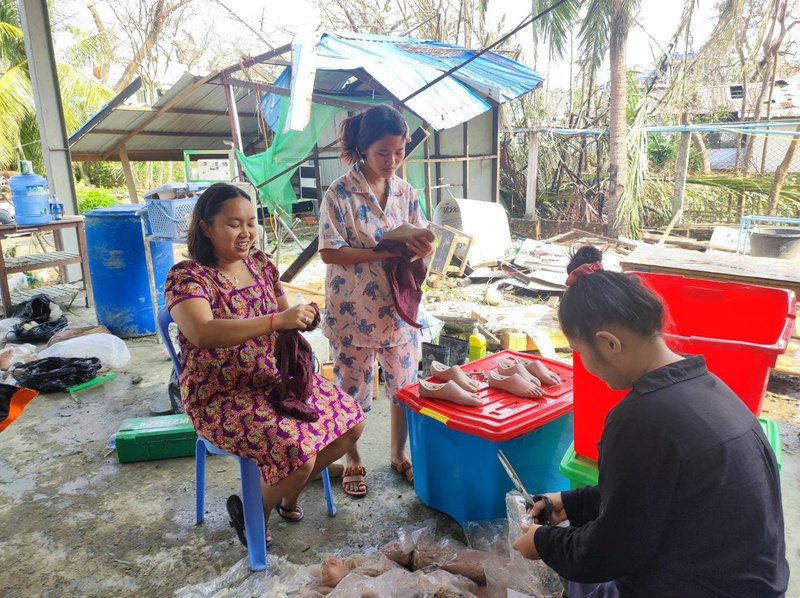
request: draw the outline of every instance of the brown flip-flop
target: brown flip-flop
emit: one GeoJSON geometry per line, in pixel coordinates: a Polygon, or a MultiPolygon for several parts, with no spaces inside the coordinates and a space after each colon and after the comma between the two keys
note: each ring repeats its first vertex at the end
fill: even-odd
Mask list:
{"type": "Polygon", "coordinates": [[[407,482],[413,486],[414,482],[413,466],[409,460],[406,459],[399,463],[391,463],[391,468],[401,475],[405,478],[407,482]]]}
{"type": "Polygon", "coordinates": [[[344,492],[349,495],[358,498],[364,497],[367,493],[368,487],[365,480],[365,476],[367,472],[366,468],[362,466],[353,466],[345,468],[342,480],[342,487],[344,492]],[[348,484],[357,484],[358,490],[352,490],[348,489],[348,484]]]}
{"type": "Polygon", "coordinates": [[[275,506],[275,510],[281,518],[289,522],[298,522],[302,520],[304,516],[303,508],[296,504],[293,508],[288,508],[279,503],[275,506]]]}

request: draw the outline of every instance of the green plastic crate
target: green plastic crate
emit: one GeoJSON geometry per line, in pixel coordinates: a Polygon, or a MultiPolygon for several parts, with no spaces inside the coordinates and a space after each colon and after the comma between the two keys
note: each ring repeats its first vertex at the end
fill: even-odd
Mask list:
{"type": "Polygon", "coordinates": [[[124,419],[115,437],[116,452],[120,463],[124,463],[144,461],[191,456],[195,455],[195,445],[197,438],[197,434],[189,418],[184,414],[124,419]]]}
{"type": "MultiPolygon", "coordinates": [[[[598,484],[598,472],[596,462],[588,458],[577,455],[574,450],[574,443],[570,445],[560,463],[560,472],[569,479],[571,490],[598,484]]],[[[760,418],[759,421],[771,447],[775,453],[779,471],[782,469],[782,448],[779,428],[776,422],[767,418],[760,418]]]]}

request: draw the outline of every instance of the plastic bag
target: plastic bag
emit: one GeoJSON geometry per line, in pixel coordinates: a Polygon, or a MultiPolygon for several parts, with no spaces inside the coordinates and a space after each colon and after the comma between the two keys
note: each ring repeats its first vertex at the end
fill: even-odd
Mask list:
{"type": "Polygon", "coordinates": [[[51,357],[45,359],[41,359],[15,367],[12,371],[15,380],[22,386],[37,390],[42,393],[47,393],[65,391],[70,387],[93,379],[102,366],[98,358],[65,358],[51,357]]]}
{"type": "Polygon", "coordinates": [[[68,327],[54,334],[48,342],[47,345],[49,347],[55,344],[69,339],[92,334],[98,334],[103,333],[110,334],[110,330],[102,325],[84,325],[86,326],[68,327]]]}
{"type": "MultiPolygon", "coordinates": [[[[508,528],[508,545],[511,546],[517,541],[534,522],[527,510],[525,500],[519,492],[515,491],[511,491],[506,494],[506,504],[508,528]]],[[[511,549],[510,556],[512,560],[517,560],[526,558],[515,550],[511,549]]]]}
{"type": "Polygon", "coordinates": [[[123,340],[111,334],[91,334],[61,341],[43,350],[39,354],[41,358],[55,357],[66,358],[88,358],[92,357],[100,359],[105,366],[111,368],[123,368],[129,363],[131,356],[126,344],[123,340]]]}
{"type": "Polygon", "coordinates": [[[434,341],[439,335],[444,327],[444,322],[432,315],[425,309],[423,305],[420,305],[417,318],[422,327],[420,331],[422,341],[424,342],[433,343],[434,341]]]}
{"type": "Polygon", "coordinates": [[[563,594],[564,589],[558,574],[548,567],[541,561],[524,559],[511,561],[506,567],[497,567],[490,565],[484,565],[488,598],[507,598],[513,591],[515,596],[523,596],[533,598],[560,598],[563,594]]]}
{"type": "Polygon", "coordinates": [[[179,378],[173,367],[170,372],[170,376],[168,384],[168,395],[172,409],[172,413],[184,413],[185,409],[182,401],[179,378]]]}
{"type": "Polygon", "coordinates": [[[12,332],[7,333],[6,338],[10,340],[22,340],[34,343],[44,342],[49,339],[58,331],[67,326],[67,319],[64,315],[59,305],[43,294],[39,294],[15,307],[11,315],[20,318],[21,322],[13,327],[12,332]]]}
{"type": "Polygon", "coordinates": [[[28,344],[17,345],[15,344],[9,344],[0,351],[0,370],[7,370],[17,363],[26,363],[35,360],[39,358],[34,345],[28,344]]]}
{"type": "Polygon", "coordinates": [[[508,541],[508,519],[492,519],[494,520],[476,521],[468,521],[463,526],[468,546],[473,549],[501,555],[506,557],[510,556],[510,547],[508,541]]]}
{"type": "Polygon", "coordinates": [[[16,317],[6,318],[7,319],[0,320],[0,342],[4,342],[6,338],[12,331],[15,326],[22,323],[24,321],[20,318],[16,317]]]}

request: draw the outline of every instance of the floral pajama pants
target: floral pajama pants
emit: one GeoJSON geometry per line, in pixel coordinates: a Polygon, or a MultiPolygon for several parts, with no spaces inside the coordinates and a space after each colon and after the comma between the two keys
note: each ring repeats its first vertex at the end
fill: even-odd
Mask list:
{"type": "Polygon", "coordinates": [[[384,348],[345,346],[339,341],[332,341],[335,384],[358,401],[364,412],[371,410],[373,400],[374,364],[376,357],[383,371],[387,396],[396,404],[398,404],[396,397],[400,389],[416,382],[418,377],[418,367],[421,350],[418,342],[411,342],[406,344],[384,348]]]}

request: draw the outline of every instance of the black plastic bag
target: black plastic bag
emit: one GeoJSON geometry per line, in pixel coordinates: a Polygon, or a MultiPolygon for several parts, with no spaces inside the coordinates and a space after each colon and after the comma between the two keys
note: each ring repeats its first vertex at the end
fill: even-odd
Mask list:
{"type": "Polygon", "coordinates": [[[40,324],[46,322],[50,319],[51,311],[51,306],[53,302],[49,297],[43,294],[38,294],[31,299],[15,306],[10,317],[17,317],[27,321],[33,320],[40,324]]]}
{"type": "Polygon", "coordinates": [[[94,357],[86,358],[70,358],[50,357],[15,366],[12,370],[15,380],[22,386],[37,390],[42,393],[48,393],[65,391],[70,387],[93,379],[102,366],[99,359],[94,357]]]}
{"type": "MultiPolygon", "coordinates": [[[[13,327],[12,332],[7,333],[7,340],[22,341],[37,343],[47,341],[57,332],[67,326],[67,318],[62,314],[52,319],[52,308],[55,304],[50,298],[43,294],[38,294],[31,299],[16,306],[12,312],[11,317],[17,317],[24,320],[13,327]]],[[[57,313],[61,313],[59,308],[57,313]]]]}

